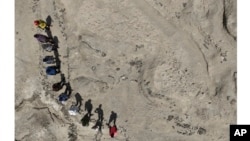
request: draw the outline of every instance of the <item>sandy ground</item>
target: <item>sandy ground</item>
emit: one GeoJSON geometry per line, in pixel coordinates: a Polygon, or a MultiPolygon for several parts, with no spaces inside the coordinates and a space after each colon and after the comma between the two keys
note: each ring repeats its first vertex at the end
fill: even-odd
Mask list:
{"type": "Polygon", "coordinates": [[[229,141],[229,124],[236,123],[236,81],[237,77],[236,58],[236,43],[237,37],[236,32],[236,0],[230,0],[134,0],[76,0],[72,1],[66,0],[15,0],[15,137],[16,141],[107,141],[112,140],[123,141],[229,141]],[[61,64],[61,72],[65,75],[66,81],[70,83],[73,90],[70,98],[64,105],[58,102],[57,97],[65,88],[58,92],[52,91],[52,84],[60,80],[60,74],[53,76],[46,76],[45,69],[46,65],[42,60],[44,56],[55,54],[43,50],[40,44],[34,39],[33,34],[40,33],[46,35],[44,31],[36,28],[33,24],[34,19],[46,19],[49,15],[51,19],[51,32],[54,39],[58,40],[58,51],[61,64]],[[82,127],[80,120],[87,113],[84,109],[84,104],[88,99],[92,99],[93,111],[101,103],[104,113],[102,133],[91,129],[97,119],[97,114],[92,111],[91,121],[89,127],[82,127]],[[117,119],[118,135],[111,139],[108,128],[105,124],[109,119],[111,111],[117,112],[117,119]],[[83,99],[80,113],[75,116],[68,115],[69,107],[76,102],[74,95],[78,92],[83,99]]]}

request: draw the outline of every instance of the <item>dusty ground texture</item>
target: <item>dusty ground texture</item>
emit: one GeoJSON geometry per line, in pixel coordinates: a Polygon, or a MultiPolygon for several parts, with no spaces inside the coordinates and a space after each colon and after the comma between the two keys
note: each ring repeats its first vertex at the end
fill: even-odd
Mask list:
{"type": "Polygon", "coordinates": [[[94,140],[107,141],[111,140],[108,133],[108,127],[104,124],[108,121],[111,111],[115,111],[118,116],[117,120],[118,134],[113,140],[124,141],[229,141],[229,124],[236,123],[236,76],[237,72],[236,65],[236,0],[230,0],[105,0],[52,0],[48,1],[38,0],[15,0],[15,7],[15,79],[15,141],[90,141],[94,140]],[[45,32],[34,27],[33,23],[35,19],[46,19],[49,15],[52,20],[51,32],[59,42],[59,57],[61,61],[61,70],[65,75],[66,81],[70,82],[73,90],[72,95],[65,105],[58,103],[57,98],[60,92],[51,91],[51,84],[60,81],[60,75],[52,76],[46,76],[45,71],[46,64],[41,61],[45,55],[53,55],[53,53],[44,51],[39,44],[32,36],[36,33],[46,34],[45,32]],[[104,112],[104,118],[102,134],[90,128],[97,118],[97,114],[92,115],[90,127],[82,127],[80,120],[86,112],[82,110],[77,116],[70,116],[67,111],[75,100],[74,95],[78,91],[83,99],[82,109],[84,109],[84,104],[88,99],[92,99],[93,109],[102,104],[104,112]]]}

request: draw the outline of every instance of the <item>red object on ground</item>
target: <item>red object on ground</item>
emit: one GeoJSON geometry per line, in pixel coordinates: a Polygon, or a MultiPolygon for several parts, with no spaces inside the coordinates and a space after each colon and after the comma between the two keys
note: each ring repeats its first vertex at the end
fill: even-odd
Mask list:
{"type": "Polygon", "coordinates": [[[39,23],[38,19],[37,21],[36,19],[34,22],[35,25],[38,25],[39,23]]]}
{"type": "Polygon", "coordinates": [[[113,126],[109,128],[111,138],[112,137],[114,137],[114,136],[117,132],[117,127],[115,126],[113,126]]]}

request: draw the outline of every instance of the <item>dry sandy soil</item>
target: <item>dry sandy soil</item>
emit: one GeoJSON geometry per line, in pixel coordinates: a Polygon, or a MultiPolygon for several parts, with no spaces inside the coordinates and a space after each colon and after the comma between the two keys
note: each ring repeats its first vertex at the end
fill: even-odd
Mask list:
{"type": "Polygon", "coordinates": [[[111,140],[124,141],[229,141],[229,124],[236,123],[236,81],[237,77],[236,58],[236,43],[237,39],[236,30],[236,0],[72,0],[15,0],[15,118],[15,141],[107,141],[111,140]],[[40,44],[34,39],[33,34],[40,33],[46,35],[44,31],[36,28],[32,22],[36,19],[48,20],[48,15],[51,19],[51,32],[53,37],[58,40],[58,51],[61,64],[61,72],[65,75],[66,81],[70,83],[73,90],[70,98],[64,105],[58,102],[57,97],[65,88],[58,92],[52,91],[52,84],[61,80],[60,75],[52,76],[46,76],[45,69],[46,65],[42,60],[45,55],[54,55],[53,52],[47,52],[42,49],[40,44]],[[93,111],[101,103],[104,113],[102,133],[91,129],[97,119],[97,114],[93,112],[89,127],[83,127],[80,121],[85,113],[84,104],[88,99],[92,99],[93,111]],[[110,139],[108,128],[105,124],[109,119],[111,111],[117,112],[118,135],[110,139]],[[74,95],[78,92],[83,99],[81,110],[76,116],[69,115],[68,110],[76,101],[74,95]]]}

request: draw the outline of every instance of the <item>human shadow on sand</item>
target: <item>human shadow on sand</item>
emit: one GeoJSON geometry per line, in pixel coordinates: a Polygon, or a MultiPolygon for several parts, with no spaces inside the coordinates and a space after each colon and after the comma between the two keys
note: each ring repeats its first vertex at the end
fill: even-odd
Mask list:
{"type": "Polygon", "coordinates": [[[44,31],[47,33],[48,37],[52,37],[51,38],[53,37],[52,33],[50,29],[51,23],[52,20],[50,15],[48,15],[46,19],[46,23],[48,28],[44,31]]]}
{"type": "Polygon", "coordinates": [[[72,89],[69,82],[65,84],[66,86],[66,87],[65,91],[58,96],[58,100],[63,103],[64,102],[65,102],[69,99],[72,92],[72,89]]]}
{"type": "Polygon", "coordinates": [[[102,132],[102,128],[103,124],[101,120],[97,120],[95,124],[92,128],[93,129],[98,129],[98,131],[102,132]]]}
{"type": "Polygon", "coordinates": [[[61,73],[61,81],[53,84],[52,87],[53,91],[58,91],[62,89],[66,82],[64,74],[61,73]]]}
{"type": "Polygon", "coordinates": [[[93,115],[91,114],[93,106],[91,102],[91,99],[87,99],[89,100],[85,102],[85,111],[87,111],[90,117],[91,116],[93,115]]]}
{"type": "Polygon", "coordinates": [[[59,69],[60,71],[61,67],[61,60],[59,58],[60,56],[58,50],[59,47],[58,46],[59,41],[58,40],[57,36],[54,36],[54,40],[53,38],[54,42],[54,51],[53,49],[56,62],[56,65],[59,69]]]}
{"type": "Polygon", "coordinates": [[[113,124],[116,125],[117,113],[116,113],[113,111],[111,111],[110,118],[109,117],[109,122],[107,123],[109,126],[112,121],[113,121],[113,124]]]}
{"type": "Polygon", "coordinates": [[[98,114],[98,119],[97,120],[102,122],[103,120],[103,114],[104,116],[102,108],[102,104],[100,104],[98,108],[96,108],[94,112],[98,114]]]}
{"type": "Polygon", "coordinates": [[[63,92],[69,96],[67,97],[70,97],[72,92],[72,88],[71,87],[70,82],[69,82],[65,84],[66,86],[65,92],[63,92]]]}
{"type": "Polygon", "coordinates": [[[102,108],[102,104],[100,104],[98,108],[96,108],[94,112],[98,114],[98,118],[95,125],[91,128],[94,129],[98,129],[99,132],[102,132],[102,129],[101,131],[103,124],[103,118],[104,120],[103,115],[104,115],[103,112],[102,108]]]}
{"type": "Polygon", "coordinates": [[[81,120],[82,126],[89,126],[90,118],[89,114],[87,112],[81,120]]]}
{"type": "Polygon", "coordinates": [[[79,109],[79,111],[82,104],[82,100],[83,100],[80,94],[78,93],[75,94],[76,101],[76,105],[74,106],[78,106],[79,109]],[[79,107],[78,105],[79,103],[79,107]]]}
{"type": "Polygon", "coordinates": [[[48,26],[51,26],[52,19],[50,15],[48,15],[46,19],[46,22],[48,26]]]}

